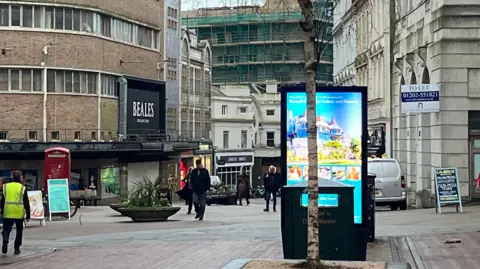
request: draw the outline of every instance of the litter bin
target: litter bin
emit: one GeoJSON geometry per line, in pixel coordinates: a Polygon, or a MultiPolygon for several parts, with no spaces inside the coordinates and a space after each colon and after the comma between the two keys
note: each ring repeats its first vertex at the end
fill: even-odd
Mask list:
{"type": "Polygon", "coordinates": [[[367,217],[366,221],[367,239],[368,242],[374,242],[375,240],[375,185],[376,175],[372,173],[368,173],[367,182],[367,192],[365,204],[365,208],[367,217]]]}
{"type": "MultiPolygon", "coordinates": [[[[358,260],[355,248],[359,246],[353,242],[357,236],[354,225],[354,206],[353,191],[354,187],[330,180],[319,179],[319,205],[320,209],[319,224],[319,236],[320,258],[324,260],[358,260]]],[[[285,259],[305,259],[307,256],[307,214],[308,198],[306,181],[300,183],[283,187],[282,192],[282,199],[285,199],[283,204],[286,208],[281,211],[285,214],[282,219],[282,240],[284,256],[285,259]]]]}

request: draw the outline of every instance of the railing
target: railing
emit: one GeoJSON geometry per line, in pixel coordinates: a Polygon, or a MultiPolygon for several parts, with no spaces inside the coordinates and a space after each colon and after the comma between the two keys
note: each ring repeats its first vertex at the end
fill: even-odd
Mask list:
{"type": "Polygon", "coordinates": [[[87,142],[91,143],[120,142],[164,142],[169,141],[173,142],[184,141],[189,141],[201,139],[209,139],[209,131],[200,130],[196,131],[194,137],[192,132],[183,132],[181,133],[177,130],[129,130],[129,134],[125,136],[117,134],[117,130],[109,129],[101,129],[99,134],[97,129],[47,129],[45,140],[42,129],[10,129],[0,129],[0,143],[15,143],[38,142],[77,143],[87,142]]]}
{"type": "Polygon", "coordinates": [[[268,144],[260,143],[255,143],[257,144],[253,144],[253,148],[257,148],[278,149],[280,148],[280,144],[266,143],[268,144]]]}
{"type": "Polygon", "coordinates": [[[258,63],[275,61],[279,61],[288,62],[288,61],[303,62],[304,60],[304,54],[302,53],[295,54],[287,53],[268,53],[264,54],[260,54],[240,55],[229,55],[217,56],[213,58],[213,64],[228,64],[251,63],[258,63]]]}

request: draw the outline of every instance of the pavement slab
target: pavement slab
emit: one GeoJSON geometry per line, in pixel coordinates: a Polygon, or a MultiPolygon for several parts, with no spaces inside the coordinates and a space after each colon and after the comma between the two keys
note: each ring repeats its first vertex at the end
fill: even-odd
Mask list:
{"type": "MultiPolygon", "coordinates": [[[[25,260],[19,259],[9,265],[9,269],[32,267],[39,269],[69,269],[90,267],[97,268],[100,263],[102,268],[132,268],[217,269],[236,259],[282,259],[282,253],[279,212],[263,212],[264,200],[252,200],[251,206],[208,206],[205,221],[195,221],[193,215],[187,215],[185,206],[167,222],[145,223],[134,223],[107,207],[82,207],[72,221],[58,220],[48,222],[44,228],[34,221],[30,222],[25,230],[24,253],[55,248],[55,252],[41,255],[25,260]]],[[[368,247],[368,261],[400,262],[401,253],[392,256],[391,238],[403,238],[405,245],[409,239],[417,248],[419,256],[425,260],[425,268],[460,268],[477,269],[469,265],[475,262],[480,264],[474,255],[480,251],[480,246],[470,243],[469,255],[460,267],[449,266],[467,252],[457,250],[452,257],[453,261],[447,261],[449,256],[444,256],[444,260],[439,260],[438,253],[433,250],[442,242],[447,233],[474,233],[465,236],[475,239],[477,229],[476,220],[480,218],[480,207],[467,207],[464,214],[435,214],[433,209],[400,211],[382,211],[376,213],[377,241],[368,247]]],[[[444,247],[461,247],[453,244],[444,247]]],[[[469,240],[462,237],[462,244],[469,240]]],[[[412,248],[406,246],[407,252],[412,248]]]]}

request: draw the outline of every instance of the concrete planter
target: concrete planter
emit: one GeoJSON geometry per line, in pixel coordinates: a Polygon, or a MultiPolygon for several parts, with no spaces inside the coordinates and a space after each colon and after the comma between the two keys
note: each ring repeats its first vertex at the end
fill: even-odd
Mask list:
{"type": "Polygon", "coordinates": [[[147,222],[166,221],[170,217],[178,212],[182,208],[178,207],[135,207],[131,208],[117,208],[117,211],[123,215],[131,218],[135,222],[147,222]]]}
{"type": "Polygon", "coordinates": [[[215,204],[222,205],[235,205],[236,203],[237,198],[236,195],[209,195],[211,196],[207,196],[207,205],[215,204]]]}
{"type": "Polygon", "coordinates": [[[121,208],[126,206],[122,203],[113,203],[115,204],[110,204],[109,207],[113,210],[123,215],[125,215],[117,209],[121,208]]]}
{"type": "MultiPolygon", "coordinates": [[[[324,261],[324,265],[332,267],[339,266],[346,269],[411,269],[410,263],[398,263],[376,262],[358,262],[336,261],[324,261]]],[[[264,260],[242,259],[238,259],[232,261],[223,267],[221,269],[237,269],[248,268],[249,263],[253,261],[273,261],[280,262],[286,265],[291,264],[290,266],[286,266],[285,268],[292,268],[291,265],[297,264],[302,260],[264,260]]],[[[274,267],[277,268],[283,268],[285,267],[274,267]]],[[[261,268],[267,268],[266,266],[261,268]]],[[[254,266],[250,268],[255,268],[254,266]]]]}

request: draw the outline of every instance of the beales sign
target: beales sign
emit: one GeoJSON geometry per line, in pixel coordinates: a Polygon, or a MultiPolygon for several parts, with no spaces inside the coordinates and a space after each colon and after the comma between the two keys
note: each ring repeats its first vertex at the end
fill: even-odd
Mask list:
{"type": "Polygon", "coordinates": [[[131,134],[149,132],[154,132],[163,129],[164,118],[160,117],[162,113],[160,113],[161,107],[160,92],[158,91],[141,90],[128,88],[127,107],[127,133],[131,134]]]}

